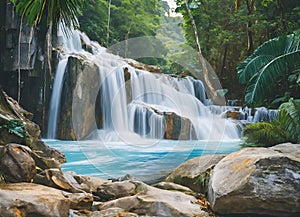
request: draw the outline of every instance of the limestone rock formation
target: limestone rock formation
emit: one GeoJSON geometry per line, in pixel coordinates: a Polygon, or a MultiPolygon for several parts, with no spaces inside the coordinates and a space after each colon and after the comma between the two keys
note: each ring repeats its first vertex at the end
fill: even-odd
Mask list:
{"type": "Polygon", "coordinates": [[[0,185],[0,215],[5,217],[22,216],[26,216],[61,217],[68,217],[69,215],[70,202],[63,194],[60,190],[55,189],[40,185],[29,183],[18,183],[12,184],[0,185]]]}
{"type": "Polygon", "coordinates": [[[164,190],[149,186],[141,182],[132,181],[136,186],[136,194],[132,196],[128,196],[106,202],[100,205],[99,208],[100,210],[104,210],[115,207],[121,208],[140,215],[155,216],[168,217],[173,216],[189,217],[200,216],[198,217],[210,216],[206,212],[201,210],[199,205],[197,203],[197,199],[194,197],[180,192],[176,192],[164,190]]]}
{"type": "Polygon", "coordinates": [[[207,193],[210,173],[212,169],[220,160],[226,156],[226,155],[221,154],[219,155],[206,155],[197,157],[189,160],[178,166],[166,179],[167,182],[172,182],[188,187],[194,191],[196,192],[203,193],[207,193]]]}
{"type": "Polygon", "coordinates": [[[77,56],[70,56],[68,62],[65,75],[65,81],[63,87],[61,99],[62,103],[58,122],[57,136],[59,139],[72,140],[79,140],[90,134],[93,130],[97,129],[96,119],[100,118],[100,114],[95,116],[95,107],[97,103],[96,101],[100,86],[100,81],[98,68],[95,64],[90,62],[87,60],[77,56]]]}
{"type": "Polygon", "coordinates": [[[287,145],[281,145],[270,148],[246,148],[231,154],[222,159],[214,168],[210,179],[209,188],[209,200],[214,211],[221,214],[258,214],[274,216],[299,216],[300,212],[300,206],[299,202],[300,194],[300,162],[299,153],[300,145],[296,144],[290,144],[288,148],[287,145]]]}

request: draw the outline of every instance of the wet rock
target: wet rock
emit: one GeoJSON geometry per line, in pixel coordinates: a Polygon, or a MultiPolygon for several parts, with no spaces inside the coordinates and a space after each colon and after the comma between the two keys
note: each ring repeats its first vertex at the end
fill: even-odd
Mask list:
{"type": "Polygon", "coordinates": [[[218,154],[214,155],[206,155],[194,158],[187,161],[177,167],[166,179],[167,182],[173,182],[187,187],[198,193],[207,193],[208,189],[208,185],[209,181],[210,173],[212,169],[220,160],[226,156],[226,155],[221,154],[218,154]]]}
{"type": "Polygon", "coordinates": [[[0,161],[0,171],[6,182],[32,182],[34,176],[36,172],[35,163],[34,159],[30,156],[31,151],[28,147],[16,144],[8,144],[3,148],[0,161]]]}
{"type": "Polygon", "coordinates": [[[278,147],[270,148],[246,148],[231,154],[222,159],[214,168],[210,179],[209,188],[209,200],[214,211],[220,214],[255,214],[275,216],[299,216],[300,212],[299,200],[300,196],[300,159],[288,151],[296,149],[299,154],[300,145],[294,145],[290,148],[285,147],[288,145],[279,145],[278,147]],[[280,148],[284,153],[279,153],[280,148]]]}
{"type": "Polygon", "coordinates": [[[62,91],[61,99],[62,103],[58,121],[57,137],[60,139],[69,140],[79,140],[87,136],[94,131],[97,127],[96,119],[100,118],[101,114],[96,113],[98,117],[95,117],[95,103],[100,87],[100,77],[98,68],[95,63],[93,63],[86,59],[80,56],[73,56],[68,58],[68,63],[66,68],[64,85],[62,91]],[[85,115],[82,115],[83,111],[85,115]]]}
{"type": "Polygon", "coordinates": [[[137,69],[144,70],[149,72],[158,73],[162,73],[161,69],[158,66],[150,65],[145,64],[132,59],[125,59],[126,62],[131,66],[137,69]]]}
{"type": "Polygon", "coordinates": [[[241,112],[237,111],[228,111],[226,112],[227,118],[235,119],[236,120],[240,120],[241,116],[241,112]]]}
{"type": "Polygon", "coordinates": [[[195,130],[191,122],[188,118],[182,117],[174,113],[168,113],[164,112],[163,114],[166,122],[165,134],[164,137],[165,139],[178,140],[183,140],[196,139],[196,135],[195,130]]]}
{"type": "Polygon", "coordinates": [[[10,184],[0,185],[0,210],[1,216],[9,217],[22,216],[26,216],[61,217],[68,217],[69,215],[70,201],[66,198],[64,196],[61,191],[51,188],[45,186],[28,183],[18,183],[14,184],[10,184]]]}

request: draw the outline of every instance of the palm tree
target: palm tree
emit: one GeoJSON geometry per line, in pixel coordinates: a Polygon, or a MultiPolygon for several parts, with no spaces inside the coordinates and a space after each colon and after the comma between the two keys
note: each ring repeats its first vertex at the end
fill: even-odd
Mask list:
{"type": "MultiPolygon", "coordinates": [[[[41,21],[43,16],[46,16],[47,33],[46,34],[46,56],[47,62],[46,62],[50,75],[52,74],[51,64],[52,48],[52,33],[53,27],[57,29],[59,23],[62,23],[64,27],[77,27],[78,25],[77,15],[79,15],[81,7],[85,4],[85,0],[62,0],[64,1],[56,0],[11,0],[14,4],[18,13],[21,15],[21,19],[19,35],[18,62],[19,62],[18,67],[18,101],[19,103],[21,92],[20,85],[21,81],[20,64],[20,44],[22,25],[23,18],[25,18],[26,24],[30,26],[37,26],[41,21]]],[[[44,90],[46,89],[46,72],[44,75],[44,90]]],[[[46,91],[44,91],[43,101],[45,101],[46,97],[46,91]]],[[[68,35],[67,28],[63,28],[66,35],[68,35]]],[[[44,104],[43,115],[45,115],[45,102],[44,104]]],[[[45,120],[44,116],[42,120],[45,120]]]]}
{"type": "Polygon", "coordinates": [[[85,1],[81,0],[66,0],[62,1],[58,0],[11,0],[16,6],[17,11],[23,16],[21,17],[26,17],[26,23],[30,25],[37,25],[45,14],[47,17],[47,25],[50,26],[52,22],[54,25],[58,25],[60,21],[66,26],[71,27],[71,26],[75,27],[79,25],[78,24],[77,16],[80,12],[80,9],[83,5],[85,1]]]}
{"type": "Polygon", "coordinates": [[[237,67],[239,83],[247,84],[245,96],[245,102],[250,106],[259,105],[269,96],[274,92],[274,88],[278,82],[279,79],[283,77],[284,79],[288,80],[288,75],[297,70],[300,71],[300,37],[293,34],[287,36],[277,37],[266,42],[259,47],[237,67]]]}

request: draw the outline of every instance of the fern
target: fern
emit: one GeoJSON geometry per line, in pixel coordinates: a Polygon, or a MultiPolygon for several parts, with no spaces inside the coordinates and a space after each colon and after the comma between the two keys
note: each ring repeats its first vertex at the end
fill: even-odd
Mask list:
{"type": "Polygon", "coordinates": [[[21,138],[25,138],[26,137],[26,133],[25,126],[21,120],[19,120],[13,119],[15,120],[11,120],[6,124],[0,125],[0,129],[2,128],[7,129],[7,131],[11,134],[13,134],[21,138]]]}
{"type": "Polygon", "coordinates": [[[300,99],[295,100],[291,99],[287,103],[283,103],[279,108],[278,120],[281,124],[283,130],[289,132],[290,136],[292,142],[296,143],[300,143],[300,99]]]}
{"type": "Polygon", "coordinates": [[[275,145],[280,143],[287,142],[300,143],[300,99],[295,100],[291,99],[287,103],[283,103],[279,108],[278,118],[270,123],[264,122],[260,122],[247,125],[243,130],[243,135],[245,139],[246,143],[244,146],[266,146],[264,147],[275,145]]]}
{"type": "Polygon", "coordinates": [[[268,147],[277,144],[289,141],[288,137],[289,137],[287,132],[281,130],[280,124],[277,123],[277,121],[274,121],[270,123],[264,122],[260,122],[247,125],[243,130],[243,135],[245,138],[246,143],[248,143],[252,146],[253,142],[256,146],[261,146],[268,147]]]}

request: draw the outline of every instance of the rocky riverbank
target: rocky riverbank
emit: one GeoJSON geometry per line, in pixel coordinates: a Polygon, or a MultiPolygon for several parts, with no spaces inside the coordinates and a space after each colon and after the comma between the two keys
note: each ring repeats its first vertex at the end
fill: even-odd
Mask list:
{"type": "Polygon", "coordinates": [[[31,216],[60,217],[76,216],[80,217],[121,216],[221,216],[225,215],[258,216],[299,216],[300,212],[300,149],[298,144],[282,144],[269,148],[245,148],[228,155],[209,155],[197,157],[184,163],[174,170],[164,181],[151,186],[146,184],[128,175],[114,180],[104,180],[97,178],[78,175],[73,172],[62,172],[60,164],[66,161],[63,153],[47,146],[40,140],[40,131],[38,126],[29,120],[33,116],[25,111],[12,99],[7,96],[4,92],[0,91],[0,216],[7,217],[31,216]]]}

